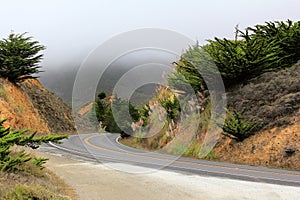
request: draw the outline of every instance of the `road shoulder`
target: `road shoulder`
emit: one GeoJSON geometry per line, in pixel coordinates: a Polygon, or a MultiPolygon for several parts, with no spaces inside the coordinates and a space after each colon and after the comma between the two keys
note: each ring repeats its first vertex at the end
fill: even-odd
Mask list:
{"type": "MultiPolygon", "coordinates": [[[[54,172],[68,184],[75,189],[79,199],[132,199],[130,200],[139,199],[177,199],[238,199],[297,199],[300,195],[300,187],[281,186],[263,183],[257,183],[227,179],[210,177],[204,177],[196,175],[185,175],[173,172],[161,171],[145,174],[131,174],[114,170],[100,163],[83,161],[73,159],[38,151],[34,152],[39,156],[47,157],[50,159],[47,163],[47,167],[54,172]]],[[[135,167],[130,165],[120,164],[124,167],[135,167]]]]}

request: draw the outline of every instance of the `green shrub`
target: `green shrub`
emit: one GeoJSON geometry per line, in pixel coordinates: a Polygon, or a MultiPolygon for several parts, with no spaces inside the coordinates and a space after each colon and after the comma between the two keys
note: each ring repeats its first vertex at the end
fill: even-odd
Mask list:
{"type": "Polygon", "coordinates": [[[209,40],[210,44],[204,47],[206,51],[210,54],[219,70],[224,82],[225,86],[230,86],[247,80],[268,71],[272,71],[282,67],[282,62],[281,49],[277,41],[269,41],[263,38],[255,38],[250,35],[248,31],[244,32],[237,30],[236,34],[238,34],[235,40],[231,40],[225,39],[215,38],[215,40],[209,40]]]}
{"type": "Polygon", "coordinates": [[[21,116],[23,113],[23,106],[21,105],[11,104],[11,108],[19,115],[21,116]]]}
{"type": "Polygon", "coordinates": [[[199,152],[201,148],[201,143],[195,139],[194,139],[187,149],[184,153],[184,156],[187,156],[198,157],[199,152]]]}
{"type": "Polygon", "coordinates": [[[209,83],[211,87],[219,85],[215,76],[218,75],[218,70],[212,58],[205,48],[201,47],[198,42],[194,45],[189,47],[185,53],[181,57],[179,61],[172,63],[175,64],[175,69],[172,74],[168,76],[168,84],[172,89],[190,92],[191,88],[195,91],[205,92],[207,89],[206,83],[209,83]]]}
{"type": "Polygon", "coordinates": [[[103,91],[101,91],[98,95],[98,97],[100,100],[105,98],[106,97],[106,93],[103,91]]]}
{"type": "Polygon", "coordinates": [[[50,160],[48,158],[36,157],[34,157],[34,159],[33,164],[37,166],[41,169],[44,169],[46,167],[42,166],[47,162],[45,161],[50,160]]]}
{"type": "Polygon", "coordinates": [[[178,99],[174,94],[170,92],[170,93],[163,97],[158,98],[158,100],[160,104],[164,109],[166,111],[167,117],[167,121],[170,122],[173,120],[173,121],[177,121],[180,116],[180,103],[178,99]]]}
{"type": "Polygon", "coordinates": [[[255,130],[257,126],[252,120],[244,120],[241,114],[234,110],[230,111],[228,108],[227,113],[227,117],[226,117],[224,125],[219,124],[220,127],[223,128],[223,132],[222,134],[228,137],[236,140],[240,142],[252,135],[253,135],[255,130]]]}
{"type": "Polygon", "coordinates": [[[168,82],[170,86],[176,89],[185,91],[190,84],[195,91],[203,91],[206,87],[205,81],[213,85],[215,74],[219,71],[224,83],[227,87],[243,82],[260,75],[265,72],[272,71],[291,66],[300,60],[300,22],[293,22],[289,20],[286,22],[268,22],[264,25],[257,25],[253,27],[248,27],[244,32],[236,27],[236,32],[235,39],[217,38],[213,40],[208,40],[209,44],[202,47],[197,43],[189,48],[181,57],[179,61],[175,62],[176,67],[174,72],[168,78],[168,82]]]}
{"type": "Polygon", "coordinates": [[[180,142],[176,141],[171,144],[173,145],[168,148],[167,149],[167,153],[168,153],[176,155],[180,155],[184,154],[185,151],[186,153],[187,148],[188,147],[184,144],[180,142]]]}
{"type": "Polygon", "coordinates": [[[257,25],[253,27],[248,27],[247,30],[251,31],[254,33],[250,36],[256,39],[257,38],[263,38],[266,40],[271,42],[274,41],[280,46],[281,50],[282,50],[280,54],[280,55],[285,59],[281,62],[290,66],[294,64],[299,60],[300,60],[300,21],[296,22],[292,22],[291,20],[287,20],[286,22],[281,21],[269,22],[264,23],[266,24],[261,25],[257,25]]]}

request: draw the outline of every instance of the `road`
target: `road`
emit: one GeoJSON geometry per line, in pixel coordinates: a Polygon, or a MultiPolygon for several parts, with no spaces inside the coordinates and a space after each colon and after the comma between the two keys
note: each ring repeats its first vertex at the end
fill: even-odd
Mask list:
{"type": "Polygon", "coordinates": [[[263,167],[258,167],[225,163],[214,162],[182,157],[178,157],[171,155],[161,154],[153,152],[147,152],[128,147],[119,143],[118,140],[119,134],[98,134],[93,134],[75,135],[71,136],[61,144],[47,144],[51,146],[47,146],[43,145],[43,151],[50,151],[48,152],[63,154],[72,158],[78,158],[84,160],[100,162],[107,166],[118,170],[135,173],[149,173],[152,171],[162,170],[173,171],[185,174],[191,174],[209,177],[219,177],[249,181],[300,187],[300,172],[283,170],[271,169],[263,167]],[[125,168],[123,164],[127,164],[125,168]]]}

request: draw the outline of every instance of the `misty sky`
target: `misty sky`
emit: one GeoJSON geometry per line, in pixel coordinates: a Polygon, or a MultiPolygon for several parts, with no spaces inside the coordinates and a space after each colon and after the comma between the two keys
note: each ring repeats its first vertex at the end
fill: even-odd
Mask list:
{"type": "Polygon", "coordinates": [[[198,40],[202,45],[206,39],[211,39],[215,36],[222,37],[233,37],[234,26],[238,24],[242,28],[267,21],[292,19],[294,21],[300,20],[300,16],[299,12],[300,4],[300,0],[253,0],[249,1],[243,0],[210,0],[206,1],[196,0],[177,1],[179,0],[153,0],[149,1],[137,0],[45,0],[1,0],[0,25],[0,38],[6,37],[12,30],[16,33],[20,33],[27,32],[37,40],[48,48],[44,51],[45,56],[42,65],[47,68],[52,67],[62,67],[68,65],[81,63],[88,53],[94,49],[103,42],[115,35],[123,32],[145,27],[152,28],[161,28],[173,30],[183,34],[194,40],[198,40]]]}

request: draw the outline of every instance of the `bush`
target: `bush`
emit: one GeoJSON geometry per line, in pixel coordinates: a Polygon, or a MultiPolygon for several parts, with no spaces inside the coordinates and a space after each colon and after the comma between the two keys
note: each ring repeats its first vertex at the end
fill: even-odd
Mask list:
{"type": "Polygon", "coordinates": [[[205,48],[201,47],[198,42],[194,45],[189,47],[187,51],[183,54],[178,62],[174,62],[175,66],[175,69],[172,74],[168,76],[168,83],[171,88],[176,90],[187,91],[189,92],[191,86],[194,91],[203,92],[207,90],[207,84],[209,81],[210,86],[217,86],[216,80],[216,76],[218,72],[217,68],[213,60],[205,48]]]}
{"type": "Polygon", "coordinates": [[[206,88],[206,82],[209,81],[210,85],[214,85],[215,74],[217,67],[223,79],[225,86],[229,87],[233,85],[245,82],[250,79],[258,76],[265,72],[274,71],[283,68],[290,67],[300,59],[300,22],[293,22],[289,20],[286,22],[268,22],[264,25],[257,25],[253,27],[248,27],[244,32],[236,27],[235,39],[232,40],[224,38],[214,38],[214,40],[208,40],[209,44],[202,47],[198,43],[191,47],[183,54],[178,62],[173,62],[176,66],[174,73],[171,74],[168,79],[170,86],[178,90],[186,91],[187,84],[191,85],[194,90],[203,92],[206,88]]]}
{"type": "Polygon", "coordinates": [[[272,71],[286,67],[290,67],[300,59],[300,22],[293,22],[289,20],[286,22],[268,22],[264,25],[257,25],[253,28],[249,26],[244,32],[236,28],[235,40],[215,38],[215,40],[208,40],[210,44],[203,47],[210,54],[218,68],[224,81],[225,85],[230,86],[247,80],[251,78],[256,77],[265,72],[272,71]]]}
{"type": "Polygon", "coordinates": [[[106,96],[105,92],[103,91],[101,91],[98,95],[98,97],[100,100],[105,98],[106,96]]]}
{"type": "Polygon", "coordinates": [[[255,28],[249,27],[246,29],[253,32],[252,36],[250,37],[257,38],[263,38],[271,42],[276,41],[282,50],[280,54],[280,55],[285,59],[281,62],[290,66],[294,64],[299,60],[300,60],[300,21],[296,22],[292,22],[291,20],[287,20],[286,22],[280,21],[271,22],[267,22],[263,25],[257,25],[253,27],[255,28]]]}
{"type": "MultiPolygon", "coordinates": [[[[18,171],[22,171],[21,165],[26,162],[27,162],[33,158],[28,154],[23,151],[18,152],[14,152],[14,156],[10,149],[12,146],[17,145],[26,146],[30,147],[34,149],[39,147],[42,142],[56,142],[67,137],[67,135],[57,136],[53,136],[49,135],[47,136],[35,137],[36,133],[27,134],[29,130],[19,130],[11,131],[10,128],[6,128],[2,125],[6,120],[0,120],[0,171],[10,171],[14,172],[18,171]]],[[[42,165],[46,160],[43,158],[35,158],[34,164],[38,166],[42,169],[42,165]]]]}
{"type": "Polygon", "coordinates": [[[254,132],[257,126],[252,120],[244,120],[241,114],[234,110],[230,111],[228,108],[227,113],[227,117],[226,117],[224,125],[222,127],[222,124],[219,124],[220,127],[223,128],[223,132],[222,134],[229,138],[234,139],[240,142],[252,135],[253,135],[254,132]]]}
{"type": "Polygon", "coordinates": [[[263,38],[254,38],[249,35],[247,30],[244,34],[241,30],[237,30],[236,34],[236,39],[234,40],[215,38],[215,41],[209,40],[210,44],[204,47],[206,51],[210,54],[218,68],[223,79],[225,85],[229,86],[245,81],[249,79],[257,76],[267,71],[271,71],[281,67],[281,62],[282,58],[280,54],[281,50],[279,46],[277,41],[269,41],[263,38]]]}
{"type": "Polygon", "coordinates": [[[212,160],[218,157],[217,156],[217,155],[215,151],[213,150],[211,150],[205,157],[205,159],[212,160]]]}
{"type": "Polygon", "coordinates": [[[20,82],[26,79],[35,78],[38,78],[32,75],[40,72],[38,64],[41,60],[44,54],[39,54],[40,51],[45,49],[44,45],[40,45],[38,41],[31,41],[32,37],[25,37],[26,33],[20,34],[13,34],[13,33],[9,35],[7,39],[2,39],[0,42],[0,77],[6,78],[10,81],[14,83],[20,82]]]}
{"type": "Polygon", "coordinates": [[[167,117],[167,121],[170,122],[173,120],[174,122],[177,121],[180,116],[180,111],[181,111],[179,99],[177,98],[175,94],[167,89],[164,88],[160,90],[156,98],[155,98],[164,109],[166,111],[167,117]]]}

